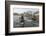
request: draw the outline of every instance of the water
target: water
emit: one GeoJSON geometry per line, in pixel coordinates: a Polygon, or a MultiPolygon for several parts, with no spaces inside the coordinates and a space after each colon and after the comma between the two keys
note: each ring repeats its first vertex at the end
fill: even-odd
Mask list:
{"type": "Polygon", "coordinates": [[[13,16],[13,21],[14,21],[13,25],[14,23],[14,28],[19,27],[38,27],[39,26],[39,22],[27,19],[28,18],[24,17],[25,21],[21,23],[20,20],[20,16],[13,16]]]}

